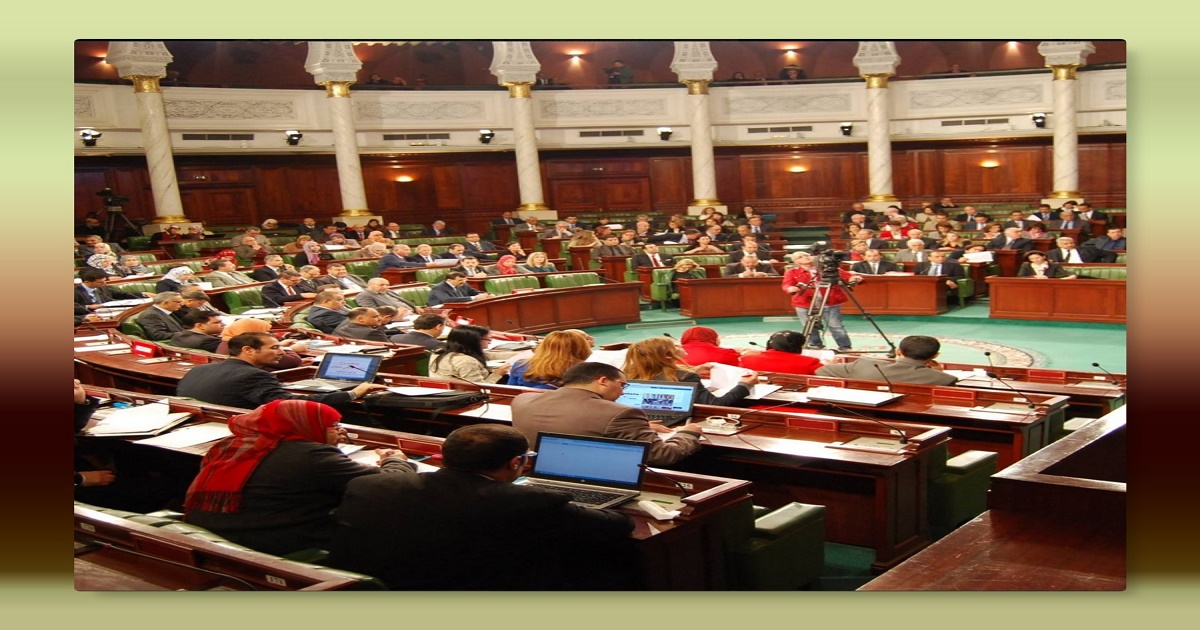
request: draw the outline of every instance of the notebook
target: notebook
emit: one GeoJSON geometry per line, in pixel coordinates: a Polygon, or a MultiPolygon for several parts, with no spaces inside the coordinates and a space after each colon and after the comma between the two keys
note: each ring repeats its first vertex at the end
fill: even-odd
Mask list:
{"type": "Polygon", "coordinates": [[[622,394],[615,402],[642,409],[651,420],[660,421],[666,426],[673,426],[691,418],[697,394],[700,384],[684,382],[630,380],[626,386],[622,394]]]}
{"type": "Polygon", "coordinates": [[[375,355],[326,353],[322,359],[320,367],[315,378],[283,384],[289,389],[324,392],[352,389],[362,383],[372,381],[377,373],[382,357],[375,355]]]}
{"type": "Polygon", "coordinates": [[[643,468],[651,443],[608,438],[549,433],[538,433],[535,449],[537,453],[532,470],[526,475],[525,485],[545,487],[573,494],[573,503],[592,508],[613,507],[637,497],[641,490],[643,468]]]}

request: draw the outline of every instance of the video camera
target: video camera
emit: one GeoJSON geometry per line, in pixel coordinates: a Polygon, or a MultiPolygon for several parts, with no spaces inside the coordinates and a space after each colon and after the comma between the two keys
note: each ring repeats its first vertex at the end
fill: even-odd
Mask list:
{"type": "Polygon", "coordinates": [[[824,242],[818,242],[812,246],[811,253],[815,260],[819,275],[822,281],[833,283],[840,283],[839,271],[841,262],[850,260],[850,253],[842,250],[826,249],[824,242]]]}
{"type": "Polygon", "coordinates": [[[105,188],[94,194],[103,197],[103,202],[106,208],[111,211],[120,211],[121,204],[129,201],[128,197],[118,195],[110,188],[105,188]]]}

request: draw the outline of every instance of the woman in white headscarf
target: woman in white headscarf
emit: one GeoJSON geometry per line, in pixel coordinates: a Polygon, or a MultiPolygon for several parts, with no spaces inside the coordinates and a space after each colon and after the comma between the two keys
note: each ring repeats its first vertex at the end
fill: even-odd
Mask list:
{"type": "Polygon", "coordinates": [[[156,283],[155,293],[160,293],[166,291],[179,291],[181,285],[192,280],[194,273],[192,269],[186,266],[179,266],[171,269],[156,283]]]}

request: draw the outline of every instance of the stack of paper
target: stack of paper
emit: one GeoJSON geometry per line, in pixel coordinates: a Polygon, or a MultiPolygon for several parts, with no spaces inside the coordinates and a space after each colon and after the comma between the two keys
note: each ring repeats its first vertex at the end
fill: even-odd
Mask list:
{"type": "Polygon", "coordinates": [[[171,412],[168,403],[154,403],[113,410],[85,431],[88,435],[103,436],[156,435],[190,418],[192,414],[187,412],[171,412]]]}

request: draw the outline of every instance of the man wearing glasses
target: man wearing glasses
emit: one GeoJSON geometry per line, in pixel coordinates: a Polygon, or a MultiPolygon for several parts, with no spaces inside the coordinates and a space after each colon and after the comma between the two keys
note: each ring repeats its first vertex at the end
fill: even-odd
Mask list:
{"type": "Polygon", "coordinates": [[[559,389],[546,392],[521,394],[512,401],[513,426],[533,441],[539,432],[551,432],[652,442],[647,463],[652,466],[672,464],[697,451],[702,431],[699,425],[690,423],[677,427],[674,435],[664,440],[659,438],[658,433],[669,433],[671,429],[650,422],[643,410],[614,402],[621,395],[627,380],[620,369],[604,363],[587,362],[574,365],[565,372],[559,389]]]}
{"type": "Polygon", "coordinates": [[[594,590],[632,587],[630,565],[632,520],[618,512],[585,508],[571,504],[569,494],[511,483],[522,476],[530,458],[529,443],[519,431],[504,425],[480,424],[455,429],[442,444],[442,469],[420,474],[405,471],[357,478],[349,483],[342,504],[335,513],[338,526],[330,545],[330,566],[365,573],[378,578],[395,590],[594,590]]]}

